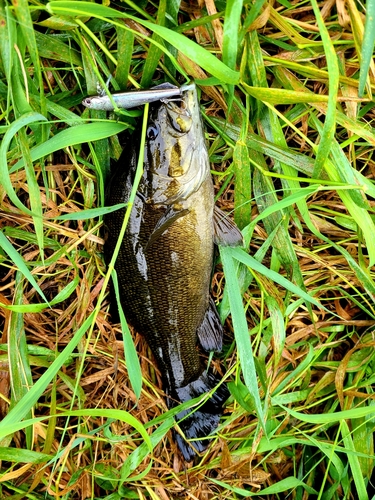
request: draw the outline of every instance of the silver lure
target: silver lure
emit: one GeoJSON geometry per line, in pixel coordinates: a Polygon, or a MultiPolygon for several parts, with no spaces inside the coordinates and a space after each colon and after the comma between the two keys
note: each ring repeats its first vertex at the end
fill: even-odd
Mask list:
{"type": "Polygon", "coordinates": [[[178,87],[168,83],[166,84],[162,84],[147,90],[139,90],[117,93],[112,94],[113,103],[108,95],[98,96],[93,96],[85,98],[82,102],[83,105],[91,109],[97,110],[112,111],[115,109],[113,104],[114,102],[119,109],[130,109],[146,103],[150,103],[161,100],[171,98],[177,96],[181,96],[184,87],[178,87]]]}

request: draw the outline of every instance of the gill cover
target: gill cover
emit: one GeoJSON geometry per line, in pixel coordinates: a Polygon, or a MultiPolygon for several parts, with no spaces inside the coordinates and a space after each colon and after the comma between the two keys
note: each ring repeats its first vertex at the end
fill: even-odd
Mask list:
{"type": "Polygon", "coordinates": [[[169,205],[186,199],[200,188],[207,175],[208,156],[206,147],[195,85],[181,87],[181,97],[176,97],[169,99],[164,99],[159,103],[151,108],[147,132],[147,138],[145,159],[149,186],[148,194],[144,193],[148,202],[154,204],[164,204],[169,205]]]}

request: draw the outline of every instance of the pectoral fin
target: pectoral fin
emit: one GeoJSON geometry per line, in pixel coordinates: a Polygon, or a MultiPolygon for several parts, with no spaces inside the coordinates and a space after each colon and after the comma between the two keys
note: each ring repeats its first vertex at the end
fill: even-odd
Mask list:
{"type": "Polygon", "coordinates": [[[240,231],[233,221],[229,217],[226,213],[219,209],[220,208],[215,207],[214,212],[214,240],[215,244],[225,246],[243,246],[243,237],[240,231]]]}
{"type": "Polygon", "coordinates": [[[153,244],[175,221],[182,217],[186,215],[190,211],[187,209],[175,209],[172,205],[157,222],[145,248],[145,252],[149,246],[153,244]]]}
{"type": "Polygon", "coordinates": [[[202,322],[197,331],[198,338],[201,345],[204,350],[209,351],[214,351],[219,352],[222,350],[223,334],[223,327],[221,324],[219,316],[214,302],[212,298],[210,298],[209,304],[202,322]]]}

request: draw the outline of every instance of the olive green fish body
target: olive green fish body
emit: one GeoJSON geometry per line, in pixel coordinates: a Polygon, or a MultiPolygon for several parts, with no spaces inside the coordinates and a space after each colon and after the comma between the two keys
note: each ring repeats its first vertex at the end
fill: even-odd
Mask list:
{"type": "MultiPolygon", "coordinates": [[[[197,330],[202,321],[209,304],[209,289],[213,250],[212,229],[212,213],[209,219],[201,214],[213,212],[211,179],[207,178],[199,192],[193,194],[188,200],[172,206],[147,204],[141,197],[137,196],[116,264],[122,300],[127,317],[137,330],[145,336],[157,359],[159,368],[170,388],[181,387],[201,374],[202,370],[196,346],[197,340],[197,330]],[[154,235],[155,228],[167,210],[177,206],[178,210],[187,210],[186,214],[174,220],[162,234],[154,235]],[[195,208],[190,209],[191,202],[195,208]]],[[[114,224],[106,219],[111,242],[115,244],[122,220],[121,214],[114,224]]],[[[117,203],[116,199],[123,200],[121,190],[116,188],[121,185],[121,177],[112,190],[111,202],[117,203]]]]}
{"type": "MultiPolygon", "coordinates": [[[[212,300],[209,295],[214,245],[214,199],[213,186],[195,86],[181,87],[182,95],[179,99],[164,100],[151,106],[147,132],[143,174],[127,228],[115,266],[119,280],[121,300],[127,318],[139,332],[145,336],[156,358],[163,377],[170,405],[194,398],[214,388],[220,380],[205,372],[198,355],[197,337],[206,349],[221,350],[222,328],[212,300]]],[[[225,385],[221,385],[214,395],[196,412],[184,419],[180,426],[187,438],[204,438],[217,426],[224,402],[229,394],[225,385]]],[[[108,201],[110,205],[129,201],[137,162],[135,148],[123,152],[110,185],[108,201]]],[[[121,210],[108,215],[105,220],[109,236],[106,246],[106,255],[112,255],[125,213],[121,210]]],[[[195,453],[178,434],[176,438],[186,460],[190,460],[195,453]]],[[[204,449],[207,442],[195,440],[194,445],[199,452],[204,449]]],[[[183,412],[176,418],[182,418],[187,412],[183,412]]]]}

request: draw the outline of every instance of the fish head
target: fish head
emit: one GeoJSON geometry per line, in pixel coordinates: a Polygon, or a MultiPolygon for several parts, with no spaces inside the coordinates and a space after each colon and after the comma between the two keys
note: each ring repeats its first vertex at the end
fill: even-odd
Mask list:
{"type": "Polygon", "coordinates": [[[146,137],[145,166],[145,174],[149,182],[148,191],[150,202],[156,204],[169,204],[186,199],[193,193],[197,191],[209,172],[209,163],[195,84],[191,84],[181,87],[181,96],[163,99],[155,105],[151,105],[146,137]]]}

